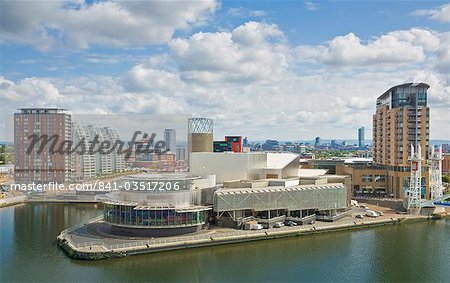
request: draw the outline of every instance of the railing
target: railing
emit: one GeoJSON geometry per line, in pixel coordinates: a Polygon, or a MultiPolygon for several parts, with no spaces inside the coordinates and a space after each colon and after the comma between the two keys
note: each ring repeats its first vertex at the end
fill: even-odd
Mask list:
{"type": "MultiPolygon", "coordinates": [[[[175,237],[171,237],[154,239],[145,241],[130,242],[119,244],[108,244],[103,241],[95,241],[80,243],[75,244],[71,242],[72,245],[77,248],[85,248],[102,247],[106,250],[110,250],[112,251],[127,248],[144,247],[148,247],[162,244],[181,243],[199,241],[207,241],[222,240],[228,238],[242,238],[242,236],[252,236],[256,235],[263,236],[268,236],[267,232],[259,230],[260,231],[236,231],[227,233],[213,234],[206,234],[193,236],[175,237]]],[[[67,229],[61,233],[61,235],[67,235],[67,229]]]]}

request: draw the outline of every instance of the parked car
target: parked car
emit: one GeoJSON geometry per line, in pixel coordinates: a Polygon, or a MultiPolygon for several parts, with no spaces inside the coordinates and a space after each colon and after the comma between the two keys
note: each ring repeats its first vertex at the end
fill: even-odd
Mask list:
{"type": "Polygon", "coordinates": [[[273,227],[276,228],[280,228],[286,225],[283,224],[285,223],[279,222],[275,222],[273,227]]]}
{"type": "Polygon", "coordinates": [[[291,226],[297,226],[298,224],[296,222],[292,221],[287,221],[286,220],[285,225],[293,227],[291,226]]]}
{"type": "Polygon", "coordinates": [[[358,214],[354,216],[357,218],[362,219],[364,218],[364,215],[360,214],[358,214]]]}
{"type": "Polygon", "coordinates": [[[263,225],[261,224],[251,224],[250,227],[251,230],[261,230],[263,229],[263,225]]]}
{"type": "Polygon", "coordinates": [[[271,226],[267,223],[263,223],[261,224],[263,229],[269,229],[270,227],[271,226]]]}
{"type": "Polygon", "coordinates": [[[315,220],[311,220],[307,222],[308,225],[312,225],[315,224],[315,220]]]}
{"type": "Polygon", "coordinates": [[[382,212],[376,212],[380,215],[378,216],[384,216],[384,213],[382,212]]]}
{"type": "Polygon", "coordinates": [[[367,210],[366,212],[366,216],[374,218],[381,216],[376,212],[372,210],[367,210]]]}

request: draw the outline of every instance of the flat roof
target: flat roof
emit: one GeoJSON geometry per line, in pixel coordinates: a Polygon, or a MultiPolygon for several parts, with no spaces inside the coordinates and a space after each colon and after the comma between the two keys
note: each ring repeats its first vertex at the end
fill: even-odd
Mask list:
{"type": "Polygon", "coordinates": [[[188,173],[183,173],[177,172],[175,173],[141,173],[134,175],[128,175],[123,177],[122,179],[141,180],[147,181],[158,180],[191,180],[198,179],[201,177],[199,176],[195,176],[191,175],[188,173]]]}
{"type": "Polygon", "coordinates": [[[215,194],[220,196],[221,195],[248,194],[251,193],[258,193],[279,192],[300,191],[317,190],[321,190],[341,188],[346,188],[342,183],[330,183],[332,184],[314,185],[298,185],[289,187],[279,186],[275,186],[256,188],[222,188],[216,191],[215,194]]]}
{"type": "Polygon", "coordinates": [[[328,169],[298,169],[298,177],[302,178],[303,177],[315,177],[325,175],[328,171],[328,169]]]}

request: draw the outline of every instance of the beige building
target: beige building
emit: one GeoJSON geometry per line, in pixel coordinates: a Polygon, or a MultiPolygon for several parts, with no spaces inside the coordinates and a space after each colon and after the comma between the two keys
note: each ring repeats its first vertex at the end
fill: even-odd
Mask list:
{"type": "Polygon", "coordinates": [[[358,196],[373,196],[406,199],[410,181],[410,165],[409,160],[411,144],[420,144],[422,148],[422,197],[429,198],[428,171],[427,161],[430,143],[429,137],[430,110],[427,106],[427,91],[430,85],[423,83],[407,83],[390,88],[377,99],[376,112],[373,116],[373,163],[365,162],[341,165],[336,174],[352,174],[353,195],[358,196]]]}

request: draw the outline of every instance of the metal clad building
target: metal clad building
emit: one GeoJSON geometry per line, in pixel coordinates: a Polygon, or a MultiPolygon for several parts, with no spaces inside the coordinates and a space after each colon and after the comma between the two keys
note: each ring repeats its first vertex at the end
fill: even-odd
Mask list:
{"type": "Polygon", "coordinates": [[[250,210],[257,211],[273,210],[277,209],[294,210],[315,209],[320,211],[329,210],[345,209],[347,206],[347,188],[342,184],[327,184],[323,185],[303,185],[291,187],[275,187],[253,188],[231,189],[221,189],[215,192],[214,208],[214,212],[250,210]]]}

